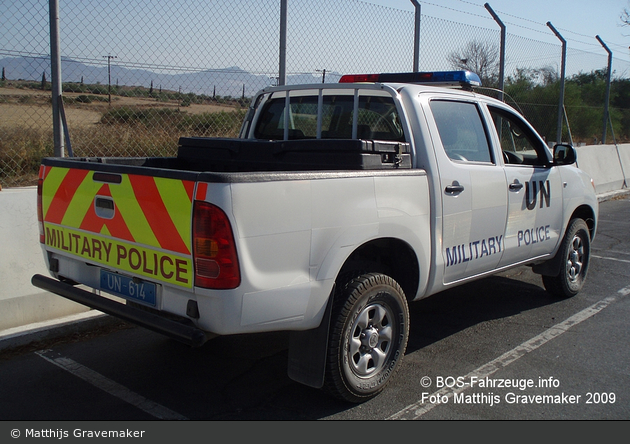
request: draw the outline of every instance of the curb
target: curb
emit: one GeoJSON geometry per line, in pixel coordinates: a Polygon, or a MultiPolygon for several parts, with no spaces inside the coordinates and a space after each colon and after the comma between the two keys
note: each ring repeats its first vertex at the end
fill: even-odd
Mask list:
{"type": "Polygon", "coordinates": [[[622,190],[617,190],[599,194],[598,193],[597,198],[599,203],[614,199],[615,198],[623,196],[630,194],[630,189],[620,189],[622,190]]]}
{"type": "Polygon", "coordinates": [[[51,320],[8,329],[0,331],[0,352],[11,350],[36,343],[59,339],[72,334],[91,331],[99,328],[112,325],[121,321],[111,316],[96,310],[90,310],[90,311],[51,320]]]}

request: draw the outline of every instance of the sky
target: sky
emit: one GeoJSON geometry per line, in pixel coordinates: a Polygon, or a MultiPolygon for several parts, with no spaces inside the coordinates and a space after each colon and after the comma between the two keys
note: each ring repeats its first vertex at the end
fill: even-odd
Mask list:
{"type": "MultiPolygon", "coordinates": [[[[278,72],[280,0],[64,0],[60,2],[60,36],[62,57],[93,66],[107,67],[108,55],[115,56],[111,64],[165,74],[179,74],[202,71],[237,68],[272,79],[278,72]]],[[[624,8],[630,8],[630,0],[419,0],[423,21],[421,25],[420,70],[450,70],[447,56],[462,49],[469,41],[477,40],[497,45],[500,37],[499,27],[483,4],[487,1],[507,28],[506,70],[508,75],[516,69],[539,69],[549,67],[559,72],[561,43],[546,24],[550,21],[568,42],[567,75],[606,68],[607,53],[594,36],[599,35],[613,52],[613,75],[630,78],[630,26],[622,27],[620,17],[624,8]]],[[[318,78],[324,68],[330,73],[411,71],[413,59],[414,8],[411,0],[288,0],[287,74],[296,75],[312,74],[318,78]]],[[[0,0],[0,57],[27,56],[40,57],[49,53],[48,0],[0,0]]],[[[145,87],[152,81],[148,76],[145,87]]]]}
{"type": "MultiPolygon", "coordinates": [[[[489,12],[483,6],[487,2],[505,25],[508,33],[557,44],[559,40],[545,23],[550,22],[567,41],[567,46],[574,49],[607,54],[595,37],[599,36],[613,53],[614,58],[630,61],[630,26],[621,27],[620,16],[624,8],[630,9],[630,2],[625,0],[472,0],[435,0],[428,2],[420,1],[422,14],[447,20],[465,23],[486,28],[498,27],[489,12]]],[[[393,8],[414,11],[411,0],[362,0],[367,3],[371,3],[393,8]]]]}

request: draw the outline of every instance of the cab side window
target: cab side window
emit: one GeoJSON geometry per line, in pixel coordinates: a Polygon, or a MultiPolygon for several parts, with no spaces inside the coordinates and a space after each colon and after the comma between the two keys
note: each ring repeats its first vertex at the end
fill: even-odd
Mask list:
{"type": "Polygon", "coordinates": [[[504,162],[509,165],[542,166],[549,162],[544,145],[533,133],[527,125],[517,116],[499,108],[489,107],[490,112],[501,144],[501,149],[503,154],[504,162]]]}
{"type": "Polygon", "coordinates": [[[476,103],[436,100],[430,102],[430,107],[439,132],[444,149],[450,160],[468,162],[480,162],[493,163],[486,131],[476,103]]]}

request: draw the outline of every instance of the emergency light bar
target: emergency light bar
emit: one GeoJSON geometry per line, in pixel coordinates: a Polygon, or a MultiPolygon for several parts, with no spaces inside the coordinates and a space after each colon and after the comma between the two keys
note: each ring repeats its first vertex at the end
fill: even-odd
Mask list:
{"type": "Polygon", "coordinates": [[[481,86],[481,81],[478,75],[469,71],[443,71],[439,72],[421,72],[399,73],[361,74],[343,75],[338,83],[372,83],[376,82],[383,83],[387,82],[392,83],[403,83],[426,84],[449,86],[460,86],[464,87],[481,86]]]}

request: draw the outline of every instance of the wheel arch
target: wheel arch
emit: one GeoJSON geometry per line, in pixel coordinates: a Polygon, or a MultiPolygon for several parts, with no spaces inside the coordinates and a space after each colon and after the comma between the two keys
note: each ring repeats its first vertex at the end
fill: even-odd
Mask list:
{"type": "Polygon", "coordinates": [[[412,301],[418,290],[420,279],[420,267],[418,258],[414,250],[407,242],[397,238],[386,237],[371,240],[356,248],[348,257],[340,269],[336,279],[343,279],[350,274],[374,272],[386,274],[395,280],[402,288],[408,301],[412,301]]]}
{"type": "MultiPolygon", "coordinates": [[[[591,242],[595,237],[597,225],[596,214],[595,210],[589,205],[584,204],[577,207],[566,221],[566,223],[563,229],[560,245],[567,232],[567,229],[574,219],[580,219],[584,220],[588,228],[591,242]]],[[[556,276],[560,273],[561,261],[560,249],[558,246],[558,250],[553,258],[532,266],[532,271],[543,276],[556,276]]]]}
{"type": "Polygon", "coordinates": [[[589,228],[589,232],[591,241],[595,238],[597,224],[595,211],[590,205],[583,204],[576,208],[571,215],[568,220],[566,225],[567,227],[572,220],[578,218],[584,220],[589,228]]]}

